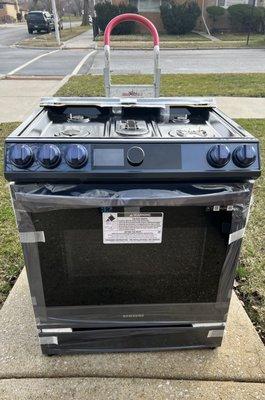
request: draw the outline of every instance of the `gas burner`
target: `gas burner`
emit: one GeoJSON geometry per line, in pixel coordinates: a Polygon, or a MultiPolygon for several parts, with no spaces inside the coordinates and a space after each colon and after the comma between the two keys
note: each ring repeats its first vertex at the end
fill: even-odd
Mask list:
{"type": "Polygon", "coordinates": [[[192,129],[177,129],[171,130],[167,133],[172,137],[200,137],[198,138],[205,137],[209,137],[211,136],[207,134],[206,130],[201,130],[203,129],[198,130],[194,129],[190,128],[192,129]]]}
{"type": "Polygon", "coordinates": [[[90,122],[90,118],[86,118],[82,115],[72,115],[70,112],[69,119],[68,117],[67,122],[81,123],[85,123],[90,122]]]}
{"type": "Polygon", "coordinates": [[[78,137],[83,136],[81,137],[88,136],[91,134],[87,129],[86,127],[78,128],[70,127],[66,127],[61,130],[54,133],[54,137],[78,137]]]}
{"type": "Polygon", "coordinates": [[[140,136],[145,135],[149,133],[149,130],[145,121],[141,120],[133,120],[130,119],[126,120],[117,120],[115,130],[118,135],[127,136],[140,136]]]}
{"type": "Polygon", "coordinates": [[[180,124],[178,123],[184,124],[188,124],[190,122],[190,118],[189,120],[188,115],[181,115],[171,118],[169,122],[176,124],[180,124]]]}
{"type": "Polygon", "coordinates": [[[206,138],[217,137],[218,133],[207,125],[201,125],[191,126],[193,125],[187,126],[183,124],[181,127],[175,128],[168,131],[168,135],[175,138],[206,138]]]}

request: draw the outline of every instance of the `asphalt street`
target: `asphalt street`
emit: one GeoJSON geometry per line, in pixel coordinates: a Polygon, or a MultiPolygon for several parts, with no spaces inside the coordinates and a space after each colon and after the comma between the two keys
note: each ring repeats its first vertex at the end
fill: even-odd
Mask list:
{"type": "MultiPolygon", "coordinates": [[[[65,76],[69,74],[78,66],[81,61],[91,50],[78,49],[66,50],[36,49],[25,49],[14,46],[17,41],[29,36],[26,30],[26,25],[16,25],[12,26],[0,26],[0,75],[39,76],[65,76]]],[[[238,73],[265,72],[265,49],[209,49],[207,50],[163,50],[160,57],[162,73],[238,73]]],[[[153,56],[152,51],[138,51],[113,50],[111,53],[111,69],[113,73],[135,73],[139,74],[146,73],[152,73],[153,67],[153,56]]],[[[102,74],[104,63],[103,50],[98,50],[94,58],[89,58],[80,69],[79,73],[83,73],[102,74]]],[[[69,23],[64,23],[65,28],[69,23]]]]}
{"type": "Polygon", "coordinates": [[[47,53],[47,50],[37,50],[27,49],[25,52],[25,49],[18,48],[4,47],[5,48],[0,48],[0,75],[2,74],[6,74],[11,72],[15,69],[23,65],[38,56],[47,53]]]}
{"type": "Polygon", "coordinates": [[[14,23],[14,27],[8,25],[5,27],[1,26],[0,29],[0,47],[13,45],[15,43],[22,40],[27,38],[30,37],[27,30],[27,26],[24,24],[19,25],[15,24],[14,23]]]}
{"type": "MultiPolygon", "coordinates": [[[[20,41],[28,38],[32,38],[32,35],[28,34],[27,26],[24,22],[20,24],[10,24],[0,25],[0,47],[10,46],[15,44],[20,41]]],[[[70,25],[75,26],[76,26],[80,25],[80,21],[75,21],[70,25]]],[[[64,22],[63,24],[64,28],[68,28],[69,26],[69,22],[64,22]]]]}

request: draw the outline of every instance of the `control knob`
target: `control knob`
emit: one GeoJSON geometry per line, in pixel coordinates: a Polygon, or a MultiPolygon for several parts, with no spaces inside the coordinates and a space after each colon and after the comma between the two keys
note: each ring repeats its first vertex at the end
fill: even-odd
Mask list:
{"type": "Polygon", "coordinates": [[[32,150],[28,145],[24,144],[17,144],[12,147],[10,151],[10,159],[11,161],[16,167],[21,168],[25,168],[29,166],[33,163],[34,159],[33,151],[32,150]]]}
{"type": "Polygon", "coordinates": [[[256,159],[256,152],[253,146],[251,145],[245,145],[247,144],[239,146],[234,150],[233,155],[233,160],[236,165],[240,167],[246,168],[253,164],[256,159]]]}
{"type": "Polygon", "coordinates": [[[229,150],[227,146],[222,144],[218,145],[216,145],[210,148],[208,152],[207,157],[208,163],[212,166],[216,168],[221,168],[225,166],[230,160],[231,155],[229,150]]]}
{"type": "Polygon", "coordinates": [[[134,146],[130,148],[127,153],[127,159],[129,163],[133,166],[137,166],[141,164],[143,162],[145,155],[144,151],[141,147],[135,146],[134,146]]]}
{"type": "Polygon", "coordinates": [[[61,159],[60,151],[59,149],[56,145],[50,144],[44,144],[40,149],[38,153],[38,158],[41,164],[42,165],[46,168],[52,168],[56,167],[59,163],[61,159]]]}
{"type": "Polygon", "coordinates": [[[66,162],[73,168],[80,168],[86,163],[88,159],[88,155],[87,150],[83,145],[79,144],[73,144],[68,147],[65,158],[66,158],[66,162]]]}

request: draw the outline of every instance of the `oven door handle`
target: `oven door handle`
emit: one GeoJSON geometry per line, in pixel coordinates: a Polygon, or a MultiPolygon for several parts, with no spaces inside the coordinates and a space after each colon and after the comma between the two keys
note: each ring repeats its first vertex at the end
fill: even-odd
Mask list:
{"type": "Polygon", "coordinates": [[[250,196],[251,192],[250,183],[248,185],[242,184],[237,185],[233,184],[221,187],[217,186],[215,191],[213,185],[205,185],[201,186],[197,185],[190,186],[195,189],[194,193],[189,193],[179,190],[172,191],[155,189],[136,189],[119,192],[109,191],[97,189],[86,191],[82,193],[78,192],[78,187],[72,187],[67,196],[66,189],[61,186],[62,190],[65,194],[61,194],[60,189],[56,189],[56,185],[53,186],[54,192],[47,192],[47,187],[43,186],[43,193],[41,193],[40,185],[35,185],[35,193],[31,191],[24,191],[26,185],[11,185],[11,189],[14,193],[13,198],[15,202],[20,203],[20,207],[27,211],[34,211],[41,212],[54,209],[67,209],[86,207],[92,208],[101,207],[119,207],[136,206],[140,207],[147,206],[212,206],[216,205],[225,206],[236,204],[248,204],[250,201],[250,196]],[[211,193],[207,193],[207,188],[211,191],[211,193]]]}

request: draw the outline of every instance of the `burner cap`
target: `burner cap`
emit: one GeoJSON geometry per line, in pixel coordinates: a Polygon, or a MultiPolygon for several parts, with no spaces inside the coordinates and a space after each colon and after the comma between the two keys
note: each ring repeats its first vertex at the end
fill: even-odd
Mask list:
{"type": "Polygon", "coordinates": [[[189,137],[193,138],[196,137],[200,138],[204,137],[208,137],[210,136],[205,129],[194,129],[190,127],[185,129],[183,128],[177,128],[173,129],[168,132],[169,136],[174,137],[179,137],[184,138],[189,137]]]}
{"type": "Polygon", "coordinates": [[[116,121],[116,132],[118,135],[127,136],[141,136],[145,135],[149,133],[149,130],[147,125],[145,121],[141,120],[133,120],[130,119],[126,120],[120,120],[116,121]]]}
{"type": "Polygon", "coordinates": [[[72,115],[70,112],[69,119],[68,117],[67,122],[81,123],[85,123],[90,122],[90,118],[87,118],[82,115],[72,115]]]}
{"type": "Polygon", "coordinates": [[[76,128],[72,127],[67,127],[63,129],[62,130],[55,133],[54,132],[54,136],[59,137],[73,137],[88,136],[92,133],[88,131],[87,128],[83,129],[76,128]]]}

